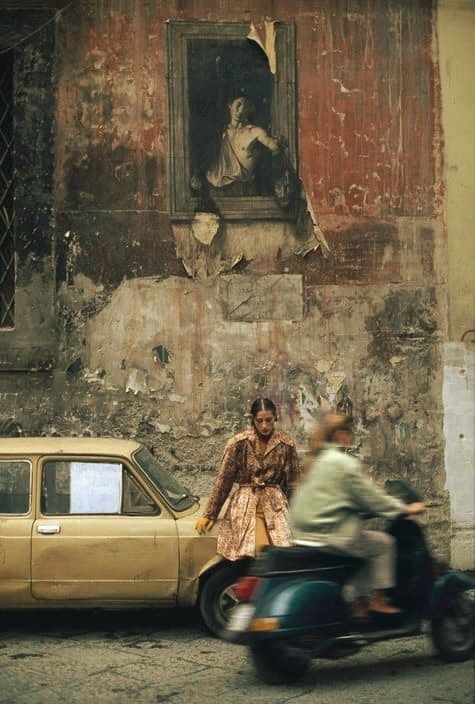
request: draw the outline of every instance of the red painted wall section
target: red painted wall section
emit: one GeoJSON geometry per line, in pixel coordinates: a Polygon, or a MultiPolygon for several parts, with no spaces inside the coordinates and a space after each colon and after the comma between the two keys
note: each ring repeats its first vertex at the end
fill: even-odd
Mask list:
{"type": "Polygon", "coordinates": [[[166,210],[167,158],[167,114],[166,57],[164,25],[149,16],[140,2],[133,12],[111,9],[108,3],[84,3],[72,19],[69,11],[64,18],[64,31],[60,32],[58,103],[58,158],[57,191],[61,207],[67,209],[108,208],[122,208],[166,210]],[[72,22],[76,31],[70,32],[72,22]]]}
{"type": "Polygon", "coordinates": [[[439,105],[436,67],[433,56],[433,20],[430,0],[409,3],[402,0],[337,1],[333,0],[262,0],[256,4],[237,0],[185,0],[127,3],[81,2],[67,9],[59,23],[57,204],[60,209],[154,209],[165,214],[168,209],[168,117],[167,108],[166,21],[176,19],[261,22],[268,18],[297,24],[297,113],[300,172],[317,214],[384,217],[391,215],[433,216],[439,212],[441,195],[439,105]]]}
{"type": "Polygon", "coordinates": [[[319,212],[357,215],[431,215],[436,205],[436,180],[434,151],[437,147],[435,126],[437,115],[431,45],[432,29],[430,9],[422,4],[368,3],[368,9],[351,12],[339,11],[343,3],[326,3],[326,8],[314,13],[311,22],[298,22],[299,72],[299,117],[301,156],[301,174],[319,212]]]}

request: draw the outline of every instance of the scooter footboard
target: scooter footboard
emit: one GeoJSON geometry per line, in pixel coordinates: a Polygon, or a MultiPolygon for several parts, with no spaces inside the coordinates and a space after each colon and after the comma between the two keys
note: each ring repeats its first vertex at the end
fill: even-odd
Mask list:
{"type": "Polygon", "coordinates": [[[341,595],[340,585],[332,581],[313,578],[304,579],[300,578],[293,580],[287,580],[285,584],[268,591],[262,599],[257,600],[254,619],[262,619],[275,618],[279,624],[278,631],[296,634],[322,629],[326,631],[334,626],[340,626],[346,620],[346,608],[341,595]]]}

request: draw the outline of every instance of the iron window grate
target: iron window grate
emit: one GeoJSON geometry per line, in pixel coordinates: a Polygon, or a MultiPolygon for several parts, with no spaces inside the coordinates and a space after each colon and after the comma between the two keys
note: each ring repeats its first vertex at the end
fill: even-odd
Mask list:
{"type": "Polygon", "coordinates": [[[13,146],[13,82],[14,60],[13,50],[0,54],[0,328],[14,328],[15,298],[15,282],[14,211],[13,146]]]}

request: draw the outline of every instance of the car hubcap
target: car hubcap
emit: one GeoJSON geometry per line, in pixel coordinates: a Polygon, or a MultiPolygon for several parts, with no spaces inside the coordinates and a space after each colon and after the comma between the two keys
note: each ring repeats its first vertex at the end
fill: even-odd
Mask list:
{"type": "Polygon", "coordinates": [[[232,610],[238,605],[239,601],[234,591],[234,583],[224,589],[221,594],[219,600],[219,609],[223,620],[228,621],[230,617],[232,610]]]}

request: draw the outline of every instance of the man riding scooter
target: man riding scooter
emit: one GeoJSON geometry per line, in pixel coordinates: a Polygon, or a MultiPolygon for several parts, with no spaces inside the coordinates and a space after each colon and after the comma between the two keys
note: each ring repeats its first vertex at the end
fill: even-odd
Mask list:
{"type": "Polygon", "coordinates": [[[354,618],[366,620],[371,612],[389,615],[398,614],[400,610],[389,602],[385,591],[395,585],[395,550],[394,539],[389,534],[364,528],[362,514],[392,519],[400,515],[416,515],[424,512],[425,504],[419,501],[407,504],[387,494],[362,473],[359,461],[340,449],[352,445],[353,417],[340,413],[328,414],[309,442],[310,450],[308,463],[301,482],[296,488],[290,503],[290,521],[295,543],[304,546],[318,545],[327,547],[329,551],[365,559],[364,565],[350,581],[354,594],[354,618]]]}

